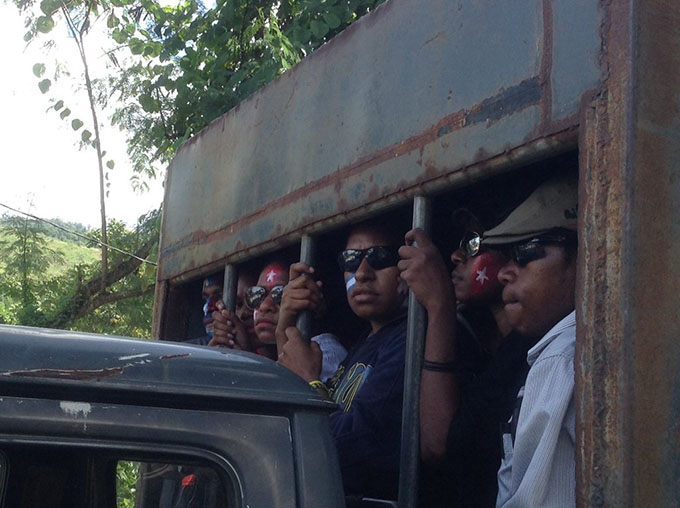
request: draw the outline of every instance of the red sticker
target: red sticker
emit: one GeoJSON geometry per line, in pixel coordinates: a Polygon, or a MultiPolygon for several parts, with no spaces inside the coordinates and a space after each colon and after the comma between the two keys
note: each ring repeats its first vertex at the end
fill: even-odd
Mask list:
{"type": "Polygon", "coordinates": [[[287,275],[287,271],[281,265],[277,264],[273,264],[266,267],[263,271],[265,279],[265,283],[271,284],[279,280],[285,280],[287,275]]]}
{"type": "Polygon", "coordinates": [[[493,252],[483,252],[472,258],[473,263],[471,276],[473,277],[471,288],[471,292],[473,296],[477,296],[497,290],[500,284],[498,280],[498,274],[504,263],[502,256],[493,252]]]}

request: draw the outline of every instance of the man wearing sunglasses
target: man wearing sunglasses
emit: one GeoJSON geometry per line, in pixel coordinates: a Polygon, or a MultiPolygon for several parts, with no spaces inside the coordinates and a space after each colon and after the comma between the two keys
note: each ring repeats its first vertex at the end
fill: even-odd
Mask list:
{"type": "MultiPolygon", "coordinates": [[[[277,325],[281,319],[280,307],[284,288],[289,280],[288,263],[282,260],[276,260],[267,263],[261,271],[256,283],[243,288],[241,297],[240,276],[237,297],[237,312],[235,316],[225,310],[222,303],[220,312],[215,314],[215,338],[211,344],[254,352],[273,360],[277,359],[276,334],[277,325]],[[254,337],[245,337],[245,331],[239,319],[239,304],[249,311],[253,325],[254,337]]],[[[334,335],[325,333],[311,338],[322,354],[322,378],[331,377],[335,372],[338,365],[346,355],[346,350],[334,335]]]]}
{"type": "Polygon", "coordinates": [[[563,174],[542,184],[498,226],[486,232],[480,245],[503,249],[509,261],[499,271],[498,278],[504,286],[502,296],[509,324],[518,332],[526,336],[541,337],[528,353],[529,370],[524,387],[520,390],[515,411],[503,436],[504,456],[498,476],[499,488],[497,503],[498,507],[545,506],[566,507],[575,505],[575,410],[573,400],[574,375],[575,315],[577,199],[578,195],[576,179],[563,174]]]}
{"type": "Polygon", "coordinates": [[[481,246],[482,223],[471,212],[461,209],[454,212],[451,228],[452,234],[464,232],[450,258],[455,268],[450,274],[439,251],[424,231],[416,229],[406,233],[406,245],[399,249],[401,275],[427,312],[428,320],[421,384],[420,418],[422,471],[421,480],[421,503],[429,507],[491,507],[495,505],[497,490],[497,476],[502,454],[500,428],[512,414],[518,389],[522,386],[527,371],[526,358],[531,340],[513,332],[507,322],[501,298],[502,286],[496,276],[507,259],[500,251],[481,246]]]}
{"type": "MultiPolygon", "coordinates": [[[[346,494],[396,500],[398,481],[404,360],[405,354],[405,300],[407,289],[399,276],[397,247],[401,238],[378,222],[362,223],[351,229],[345,248],[338,258],[345,282],[348,303],[352,311],[370,325],[370,333],[356,343],[338,369],[335,376],[324,385],[320,380],[318,351],[304,342],[294,326],[277,330],[277,340],[280,346],[279,362],[292,370],[338,404],[340,409],[330,416],[330,427],[337,447],[346,494]]],[[[298,263],[295,268],[300,274],[283,293],[282,314],[290,309],[313,310],[320,297],[320,287],[313,279],[313,269],[298,263]]]]}

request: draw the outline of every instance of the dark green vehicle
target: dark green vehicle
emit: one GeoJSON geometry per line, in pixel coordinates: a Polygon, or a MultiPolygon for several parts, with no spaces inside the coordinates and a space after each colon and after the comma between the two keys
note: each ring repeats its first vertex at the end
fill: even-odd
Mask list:
{"type": "Polygon", "coordinates": [[[333,404],[321,400],[307,384],[282,367],[252,354],[139,340],[20,327],[0,326],[0,506],[30,508],[155,508],[338,507],[344,504],[336,453],[327,429],[327,415],[333,404]]]}

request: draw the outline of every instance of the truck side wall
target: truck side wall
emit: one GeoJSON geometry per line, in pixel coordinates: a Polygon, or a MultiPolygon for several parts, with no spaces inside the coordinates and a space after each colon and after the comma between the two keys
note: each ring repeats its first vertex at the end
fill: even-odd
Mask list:
{"type": "Polygon", "coordinates": [[[362,208],[386,206],[409,197],[402,192],[433,182],[452,178],[460,185],[470,178],[463,170],[523,146],[530,146],[576,126],[581,98],[598,85],[599,15],[598,4],[585,0],[528,0],[479,2],[471,0],[390,0],[183,145],[170,167],[165,201],[159,281],[194,275],[230,255],[233,260],[249,249],[270,249],[294,239],[300,229],[326,221],[341,222],[362,208]]]}

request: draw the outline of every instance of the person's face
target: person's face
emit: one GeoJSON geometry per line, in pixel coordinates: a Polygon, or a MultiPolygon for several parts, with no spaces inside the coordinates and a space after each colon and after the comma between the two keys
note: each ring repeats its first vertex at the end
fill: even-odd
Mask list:
{"type": "MultiPolygon", "coordinates": [[[[370,322],[374,332],[375,331],[399,315],[406,292],[404,285],[400,282],[399,271],[396,266],[377,270],[371,267],[364,257],[355,273],[344,272],[345,281],[355,276],[355,285],[349,289],[347,295],[350,308],[357,316],[370,322]]],[[[350,234],[347,242],[346,249],[366,249],[371,247],[387,245],[391,243],[386,234],[367,228],[356,230],[350,234]]]]}
{"type": "Polygon", "coordinates": [[[288,268],[278,264],[271,264],[263,269],[258,278],[257,285],[264,287],[267,291],[267,295],[258,308],[253,311],[254,325],[255,332],[259,341],[265,344],[276,344],[275,332],[278,321],[279,307],[273,300],[270,293],[272,288],[279,285],[285,285],[288,281],[288,268]]]}
{"type": "Polygon", "coordinates": [[[522,335],[533,337],[541,337],[575,308],[576,263],[575,256],[567,257],[563,247],[555,245],[545,245],[545,257],[528,262],[523,268],[510,259],[501,269],[498,276],[499,280],[504,286],[502,294],[506,314],[511,327],[522,335]]]}
{"type": "Polygon", "coordinates": [[[222,293],[222,288],[218,285],[204,285],[202,291],[202,297],[203,301],[207,301],[209,299],[214,296],[220,297],[222,293]]]}
{"type": "Polygon", "coordinates": [[[459,302],[468,303],[486,304],[500,300],[502,286],[498,280],[498,272],[505,262],[505,258],[499,251],[484,249],[473,257],[468,257],[463,249],[459,248],[450,255],[454,266],[451,277],[455,292],[456,298],[459,302]]]}
{"type": "Polygon", "coordinates": [[[237,287],[237,294],[235,314],[238,318],[245,326],[246,332],[251,339],[255,337],[254,323],[253,318],[253,311],[245,303],[245,289],[256,284],[257,280],[252,274],[241,273],[238,278],[237,287]]]}

